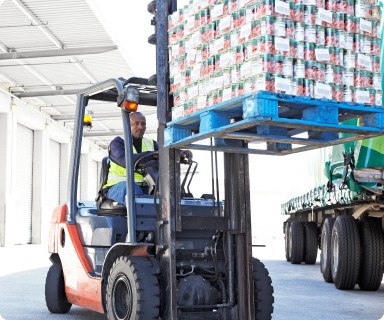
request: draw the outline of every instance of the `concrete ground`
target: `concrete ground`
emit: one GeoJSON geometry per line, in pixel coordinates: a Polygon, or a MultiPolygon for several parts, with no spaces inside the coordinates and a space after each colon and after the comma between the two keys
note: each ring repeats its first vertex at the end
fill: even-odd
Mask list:
{"type": "MultiPolygon", "coordinates": [[[[360,291],[357,287],[350,291],[342,291],[335,289],[334,285],[324,282],[319,270],[319,262],[315,265],[293,265],[285,261],[283,238],[277,239],[258,239],[257,244],[263,244],[267,246],[254,248],[254,256],[262,260],[265,264],[269,271],[273,282],[275,299],[273,319],[280,320],[301,320],[305,319],[318,320],[384,320],[384,283],[378,292],[368,292],[360,291]]],[[[54,315],[49,313],[45,304],[44,291],[45,279],[50,263],[47,255],[46,246],[33,245],[15,246],[0,249],[0,320],[53,319],[101,320],[106,318],[103,315],[74,306],[68,314],[62,315],[54,315]]]]}
{"type": "Polygon", "coordinates": [[[315,265],[293,265],[285,260],[284,244],[283,239],[262,241],[267,247],[258,247],[253,249],[253,255],[261,260],[265,265],[269,271],[274,289],[274,308],[273,319],[278,320],[301,320],[305,319],[318,320],[384,320],[384,281],[379,290],[375,292],[362,291],[356,286],[354,290],[346,291],[337,290],[333,284],[325,282],[320,271],[319,254],[315,265]]]}

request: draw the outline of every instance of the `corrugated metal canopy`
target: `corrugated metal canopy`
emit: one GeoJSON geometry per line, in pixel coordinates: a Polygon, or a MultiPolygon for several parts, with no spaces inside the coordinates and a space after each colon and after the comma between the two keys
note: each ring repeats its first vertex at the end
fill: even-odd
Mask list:
{"type": "MultiPolygon", "coordinates": [[[[132,67],[128,64],[129,58],[124,57],[86,0],[0,0],[0,87],[17,96],[25,95],[22,99],[40,111],[63,123],[67,127],[71,128],[73,124],[72,120],[76,103],[76,95],[59,94],[69,90],[73,93],[92,84],[111,78],[138,76],[133,74],[132,67]],[[58,95],[48,95],[55,90],[58,95]]],[[[110,104],[103,102],[92,102],[87,109],[89,113],[94,115],[94,127],[88,135],[102,147],[106,147],[114,133],[122,130],[118,115],[119,111],[110,104]],[[101,116],[96,115],[101,112],[101,116]],[[100,136],[96,136],[99,131],[100,136]]],[[[153,107],[146,107],[141,110],[148,115],[156,113],[153,107]]],[[[154,132],[154,128],[148,128],[148,133],[154,132]]]]}

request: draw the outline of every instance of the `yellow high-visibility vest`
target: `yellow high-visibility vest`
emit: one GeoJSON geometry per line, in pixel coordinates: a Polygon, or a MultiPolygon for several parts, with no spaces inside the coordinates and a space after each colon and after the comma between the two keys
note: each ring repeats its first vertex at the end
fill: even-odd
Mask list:
{"type": "MultiPolygon", "coordinates": [[[[110,160],[110,165],[107,183],[102,187],[104,188],[112,186],[122,181],[126,181],[126,168],[123,167],[110,160]]],[[[155,151],[154,148],[154,141],[150,139],[143,137],[142,140],[142,152],[151,151],[155,151]]],[[[134,172],[134,176],[135,184],[136,182],[139,186],[143,186],[144,183],[145,185],[145,180],[143,176],[140,174],[136,172],[134,172]]],[[[133,145],[133,154],[137,154],[136,148],[133,145]]]]}

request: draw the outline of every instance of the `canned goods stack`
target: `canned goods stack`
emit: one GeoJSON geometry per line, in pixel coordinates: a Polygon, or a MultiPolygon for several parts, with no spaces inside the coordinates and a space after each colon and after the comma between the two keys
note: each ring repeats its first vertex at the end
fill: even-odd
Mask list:
{"type": "Polygon", "coordinates": [[[372,0],[190,0],[189,5],[183,7],[169,17],[170,90],[174,97],[174,107],[173,118],[184,116],[211,105],[245,94],[261,90],[315,98],[324,98],[344,102],[351,102],[381,106],[380,39],[380,7],[372,0]]]}

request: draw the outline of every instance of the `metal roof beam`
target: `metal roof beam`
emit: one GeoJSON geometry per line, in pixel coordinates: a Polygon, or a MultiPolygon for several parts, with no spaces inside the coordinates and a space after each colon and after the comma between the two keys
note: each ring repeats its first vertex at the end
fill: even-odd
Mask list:
{"type": "Polygon", "coordinates": [[[84,132],[84,136],[87,137],[96,137],[111,136],[124,135],[124,134],[123,130],[115,130],[111,131],[95,132],[84,132]]]}
{"type": "MultiPolygon", "coordinates": [[[[121,111],[118,112],[116,112],[110,113],[112,112],[106,113],[104,113],[90,114],[93,120],[97,120],[115,118],[122,118],[121,111]]],[[[57,121],[60,121],[73,120],[75,116],[74,114],[70,115],[66,115],[52,116],[53,119],[57,121]]]]}
{"type": "Polygon", "coordinates": [[[37,97],[48,96],[67,95],[75,95],[81,90],[79,89],[73,89],[69,90],[58,90],[40,91],[20,92],[13,92],[13,95],[17,96],[18,98],[37,97]]]}
{"type": "Polygon", "coordinates": [[[14,52],[0,53],[0,60],[28,59],[35,58],[55,57],[62,56],[74,56],[78,55],[99,54],[119,49],[115,44],[110,46],[105,46],[85,47],[65,49],[38,50],[34,51],[14,52]]]}
{"type": "MultiPolygon", "coordinates": [[[[121,135],[122,136],[124,135],[124,131],[122,130],[112,130],[110,131],[97,131],[91,132],[93,131],[87,131],[89,132],[84,131],[84,136],[87,137],[105,137],[121,135]]],[[[146,134],[153,134],[157,132],[157,130],[146,130],[146,134]]]]}

